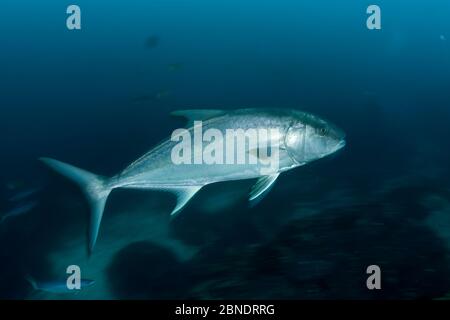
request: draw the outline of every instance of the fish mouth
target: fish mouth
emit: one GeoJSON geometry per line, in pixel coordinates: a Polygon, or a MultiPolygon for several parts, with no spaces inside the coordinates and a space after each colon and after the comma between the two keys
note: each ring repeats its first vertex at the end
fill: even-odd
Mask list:
{"type": "Polygon", "coordinates": [[[336,146],[334,152],[335,152],[345,147],[346,146],[346,142],[345,140],[341,140],[336,146]]]}

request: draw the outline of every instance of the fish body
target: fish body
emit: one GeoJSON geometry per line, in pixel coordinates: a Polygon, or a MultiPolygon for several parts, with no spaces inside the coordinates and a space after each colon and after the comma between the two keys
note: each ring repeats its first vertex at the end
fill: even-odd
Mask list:
{"type": "MultiPolygon", "coordinates": [[[[68,288],[66,280],[56,281],[37,281],[30,276],[26,276],[26,280],[30,283],[34,290],[47,292],[52,293],[65,293],[76,292],[80,289],[70,289],[68,288]]],[[[95,282],[94,280],[84,279],[80,279],[80,285],[81,289],[86,288],[92,286],[95,282]]]]}
{"type": "Polygon", "coordinates": [[[9,198],[9,201],[14,202],[18,201],[23,200],[32,196],[39,192],[42,188],[40,187],[34,187],[36,188],[32,188],[21,191],[17,193],[9,198]]]}
{"type": "MultiPolygon", "coordinates": [[[[178,142],[168,139],[134,162],[118,175],[111,180],[114,187],[140,188],[155,187],[169,187],[203,185],[224,181],[256,178],[260,176],[261,164],[235,164],[231,165],[227,164],[209,165],[202,164],[174,165],[171,158],[171,153],[178,142]]],[[[269,113],[260,112],[256,115],[246,110],[241,110],[240,112],[228,113],[202,122],[203,132],[213,128],[221,131],[224,137],[227,129],[265,129],[271,127],[279,128],[284,136],[289,126],[289,122],[282,117],[274,117],[269,113]]],[[[280,155],[282,162],[282,167],[272,172],[284,171],[297,165],[284,150],[280,155]]],[[[193,137],[194,126],[188,129],[193,137]]],[[[280,144],[279,139],[272,144],[280,144]]],[[[203,142],[204,148],[208,142],[203,142]]]]}
{"type": "MultiPolygon", "coordinates": [[[[278,109],[200,110],[202,109],[174,111],[173,115],[185,117],[188,121],[187,129],[180,129],[179,135],[174,134],[138,159],[112,178],[104,178],[53,159],[41,158],[45,163],[58,172],[78,183],[85,193],[91,205],[90,238],[89,248],[92,250],[96,240],[106,200],[111,190],[118,188],[149,189],[169,191],[177,195],[177,204],[171,214],[177,214],[203,186],[217,182],[258,178],[250,193],[250,201],[258,202],[271,188],[279,175],[283,172],[324,157],[337,151],[345,145],[345,134],[334,125],[312,114],[296,110],[278,109]],[[226,154],[223,158],[218,157],[214,164],[202,162],[206,159],[205,152],[213,139],[206,139],[205,134],[214,132],[214,143],[221,146],[226,154]],[[192,155],[184,158],[185,162],[181,163],[174,162],[174,152],[179,146],[183,137],[191,137],[192,155]],[[244,137],[243,151],[238,148],[238,144],[230,144],[228,133],[238,133],[245,135],[255,133],[259,144],[253,144],[244,137]],[[244,153],[244,158],[249,160],[241,162],[236,161],[239,152],[244,153]],[[233,152],[233,157],[227,158],[229,151],[229,143],[233,152]]],[[[185,155],[185,149],[181,154],[185,155]]]]}
{"type": "Polygon", "coordinates": [[[38,202],[36,201],[31,201],[20,205],[12,209],[3,215],[0,219],[0,224],[4,222],[5,220],[23,215],[27,213],[37,206],[38,202]]]}

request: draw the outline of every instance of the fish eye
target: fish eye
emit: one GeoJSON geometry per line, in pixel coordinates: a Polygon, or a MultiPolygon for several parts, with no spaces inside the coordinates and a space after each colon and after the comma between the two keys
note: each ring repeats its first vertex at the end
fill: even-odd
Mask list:
{"type": "Polygon", "coordinates": [[[327,128],[323,127],[318,129],[318,134],[322,136],[326,135],[328,132],[327,128]]]}

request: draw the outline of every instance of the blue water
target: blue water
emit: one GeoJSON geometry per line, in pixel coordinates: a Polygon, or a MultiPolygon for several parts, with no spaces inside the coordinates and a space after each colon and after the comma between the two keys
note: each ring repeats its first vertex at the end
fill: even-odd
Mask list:
{"type": "Polygon", "coordinates": [[[448,139],[450,135],[450,1],[337,1],[331,0],[191,1],[169,0],[141,1],[75,1],[81,9],[82,30],[66,29],[67,2],[3,0],[0,18],[0,201],[1,214],[21,205],[7,200],[28,188],[44,187],[31,196],[40,203],[35,209],[0,226],[0,297],[17,299],[224,298],[353,299],[440,298],[450,292],[450,183],[448,139]],[[96,251],[89,259],[86,252],[88,207],[77,187],[47,170],[37,159],[47,155],[106,176],[112,176],[183,124],[169,117],[169,111],[195,107],[220,109],[273,107],[306,110],[332,120],[347,132],[347,147],[334,156],[284,174],[269,195],[256,208],[248,208],[245,197],[252,182],[226,183],[203,190],[174,222],[167,217],[174,203],[170,195],[152,192],[114,192],[107,207],[96,251]],[[69,264],[80,264],[84,277],[96,280],[96,284],[77,295],[36,294],[23,278],[27,273],[44,282],[62,278],[69,264]],[[365,286],[367,265],[381,265],[383,290],[368,291],[365,286]],[[366,7],[374,3],[381,7],[382,30],[366,29],[366,7]]]}

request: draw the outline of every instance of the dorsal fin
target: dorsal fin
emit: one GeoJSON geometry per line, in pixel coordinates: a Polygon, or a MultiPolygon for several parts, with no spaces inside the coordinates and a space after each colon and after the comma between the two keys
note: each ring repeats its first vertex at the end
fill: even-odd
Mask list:
{"type": "Polygon", "coordinates": [[[216,117],[224,114],[226,112],[224,110],[214,109],[187,109],[185,110],[177,110],[170,113],[172,116],[176,116],[185,118],[187,121],[187,125],[189,126],[193,125],[194,121],[202,121],[216,117]]]}

